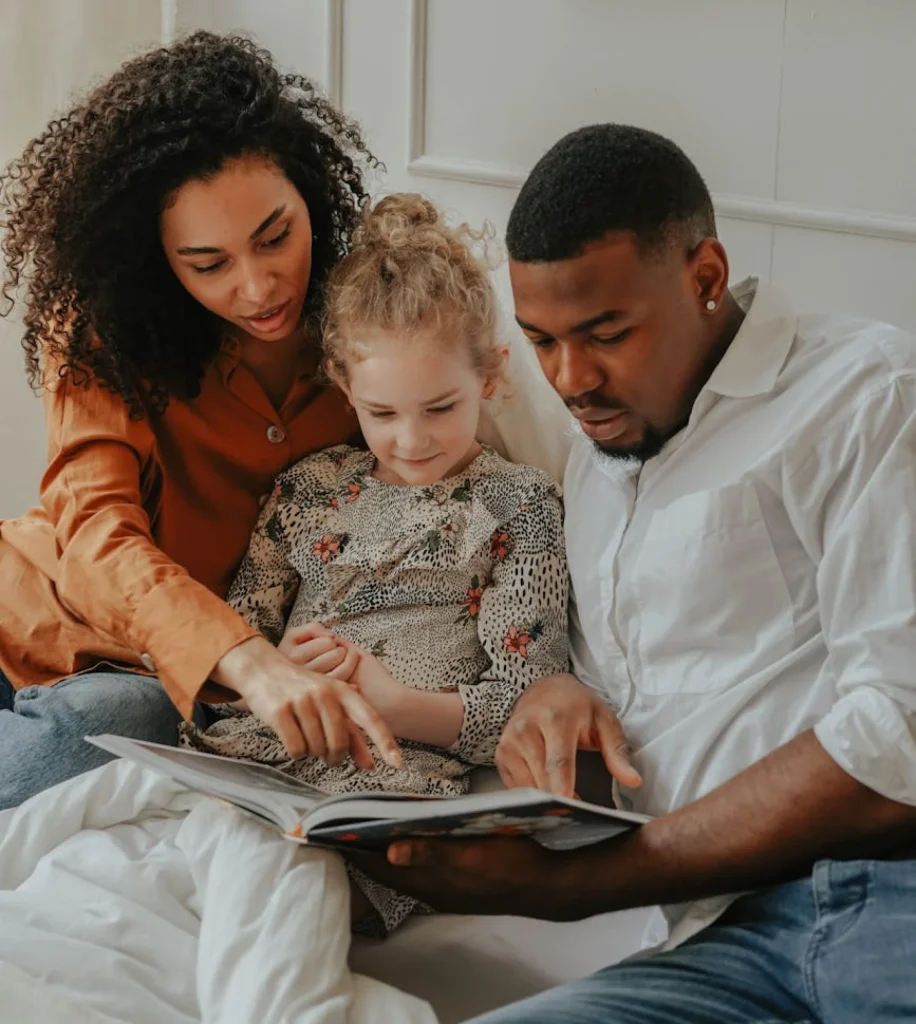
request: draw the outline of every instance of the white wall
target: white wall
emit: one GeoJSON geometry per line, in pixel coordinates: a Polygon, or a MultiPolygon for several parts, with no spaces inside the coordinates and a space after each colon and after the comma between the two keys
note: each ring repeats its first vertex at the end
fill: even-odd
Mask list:
{"type": "MultiPolygon", "coordinates": [[[[114,69],[124,59],[161,39],[161,9],[159,0],[3,0],[0,21],[0,165],[17,156],[29,139],[39,133],[54,113],[67,108],[72,97],[114,69]]],[[[26,385],[20,344],[21,323],[14,317],[0,320],[0,519],[17,514],[35,502],[44,460],[44,431],[40,403],[26,385]]]]}
{"type": "MultiPolygon", "coordinates": [[[[907,0],[549,0],[177,0],[178,27],[240,28],[253,34],[283,62],[325,82],[346,111],[361,119],[373,149],[388,167],[382,188],[422,190],[460,217],[504,227],[518,183],[537,156],[567,130],[599,119],[632,122],[664,132],[684,147],[699,165],[716,197],[722,236],[730,252],[735,279],[753,271],[783,287],[803,309],[844,309],[916,329],[916,126],[911,107],[916,88],[916,3],[907,0]]],[[[32,497],[25,486],[38,470],[17,456],[11,484],[0,481],[0,515],[32,497]]],[[[4,401],[0,417],[0,446],[22,436],[4,401]]],[[[24,10],[43,5],[22,0],[24,10]]]]}

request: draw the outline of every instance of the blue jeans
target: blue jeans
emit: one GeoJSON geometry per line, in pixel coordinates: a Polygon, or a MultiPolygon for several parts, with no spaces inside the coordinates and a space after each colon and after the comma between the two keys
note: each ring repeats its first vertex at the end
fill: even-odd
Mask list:
{"type": "Polygon", "coordinates": [[[172,745],[177,743],[180,715],[157,679],[125,671],[100,670],[69,678],[51,686],[34,686],[15,691],[4,675],[0,672],[0,810],[16,806],[38,792],[111,760],[111,756],[85,741],[85,735],[111,733],[172,745]]]}
{"type": "Polygon", "coordinates": [[[817,862],[810,877],[739,899],[724,916],[693,939],[674,950],[624,962],[583,979],[479,1017],[474,1024],[808,1024],[893,1024],[916,1021],[916,859],[817,862]]]}

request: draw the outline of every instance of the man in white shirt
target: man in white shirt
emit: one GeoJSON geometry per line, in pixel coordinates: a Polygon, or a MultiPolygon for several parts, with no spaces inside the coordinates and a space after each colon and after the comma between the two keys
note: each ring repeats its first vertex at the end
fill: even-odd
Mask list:
{"type": "Polygon", "coordinates": [[[604,124],[574,131],[543,156],[518,197],[506,232],[517,320],[534,346],[545,375],[579,422],[565,480],[566,536],[575,602],[571,615],[575,678],[557,677],[538,682],[521,698],[500,745],[498,765],[506,782],[572,793],[576,748],[600,749],[626,806],[658,817],[627,836],[572,853],[551,853],[524,839],[397,843],[381,861],[365,857],[365,869],[442,909],[573,919],[625,907],[664,904],[669,931],[662,950],[481,1018],[489,1024],[643,1024],[747,1022],[893,1022],[916,1019],[916,536],[916,341],[890,326],[838,316],[797,316],[777,293],[752,279],[729,292],[727,255],[718,240],[708,190],[688,158],[670,141],[636,128],[604,124]]]}

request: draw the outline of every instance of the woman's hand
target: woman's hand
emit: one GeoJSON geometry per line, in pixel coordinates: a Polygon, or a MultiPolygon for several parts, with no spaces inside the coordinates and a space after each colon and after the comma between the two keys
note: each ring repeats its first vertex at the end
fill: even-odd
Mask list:
{"type": "Polygon", "coordinates": [[[218,663],[213,674],[214,681],[236,691],[247,703],[253,714],[277,733],[291,758],[318,757],[333,765],[338,763],[349,753],[360,767],[373,771],[375,765],[362,732],[375,742],[386,762],[394,767],[401,767],[402,756],[394,736],[382,716],[354,687],[332,676],[319,674],[297,665],[262,637],[253,637],[229,651],[218,663]]]}

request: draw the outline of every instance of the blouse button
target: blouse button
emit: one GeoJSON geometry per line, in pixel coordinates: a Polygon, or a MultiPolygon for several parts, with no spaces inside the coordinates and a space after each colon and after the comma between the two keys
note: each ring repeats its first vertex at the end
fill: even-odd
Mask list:
{"type": "Polygon", "coordinates": [[[281,444],[286,440],[287,436],[285,431],[277,425],[271,424],[267,431],[267,439],[272,444],[281,444]]]}

